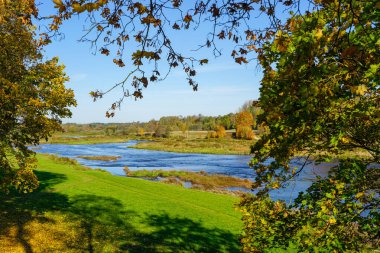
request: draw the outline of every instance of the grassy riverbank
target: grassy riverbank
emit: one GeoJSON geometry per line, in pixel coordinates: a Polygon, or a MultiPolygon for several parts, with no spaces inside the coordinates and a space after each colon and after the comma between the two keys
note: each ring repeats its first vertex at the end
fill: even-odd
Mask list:
{"type": "Polygon", "coordinates": [[[74,135],[56,134],[49,138],[50,139],[46,142],[42,141],[41,143],[57,144],[70,144],[75,145],[92,144],[113,143],[128,142],[129,138],[125,136],[119,136],[97,135],[74,135]]]}
{"type": "Polygon", "coordinates": [[[131,148],[153,150],[157,150],[171,152],[189,153],[212,154],[222,154],[241,155],[245,155],[249,154],[250,146],[254,143],[253,141],[228,138],[218,139],[182,139],[182,140],[171,138],[161,138],[148,142],[142,142],[130,147],[131,148]]]}
{"type": "Polygon", "coordinates": [[[233,208],[238,199],[232,196],[211,193],[137,179],[113,176],[106,172],[89,170],[77,164],[43,155],[38,155],[38,167],[36,171],[41,183],[40,188],[34,193],[23,195],[12,193],[8,196],[0,195],[0,252],[122,252],[239,252],[238,240],[241,226],[240,213],[233,208]]]}
{"type": "Polygon", "coordinates": [[[120,156],[77,156],[77,158],[81,158],[87,160],[106,161],[115,161],[122,157],[120,156]]]}

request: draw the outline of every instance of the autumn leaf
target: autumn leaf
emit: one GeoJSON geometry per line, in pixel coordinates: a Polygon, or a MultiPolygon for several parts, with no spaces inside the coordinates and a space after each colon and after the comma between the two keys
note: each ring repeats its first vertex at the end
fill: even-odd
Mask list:
{"type": "Polygon", "coordinates": [[[200,65],[207,64],[208,63],[208,59],[204,59],[200,60],[200,65]]]}
{"type": "Polygon", "coordinates": [[[235,57],[235,62],[239,64],[245,63],[246,65],[248,63],[247,59],[244,57],[237,57],[236,59],[235,57]]]}
{"type": "Polygon", "coordinates": [[[56,6],[54,7],[60,7],[64,6],[63,2],[61,1],[63,0],[53,0],[53,1],[56,6]]]}
{"type": "Polygon", "coordinates": [[[187,23],[190,23],[192,20],[192,16],[188,14],[184,17],[183,21],[187,23]]]}

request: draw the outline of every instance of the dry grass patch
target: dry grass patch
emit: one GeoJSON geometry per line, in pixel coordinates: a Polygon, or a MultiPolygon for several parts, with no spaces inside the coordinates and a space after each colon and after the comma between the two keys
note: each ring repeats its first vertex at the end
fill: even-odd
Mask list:
{"type": "Polygon", "coordinates": [[[234,138],[207,139],[204,138],[200,139],[186,139],[164,138],[157,138],[152,141],[148,142],[141,142],[133,146],[129,147],[130,148],[144,149],[151,150],[157,150],[170,152],[189,153],[214,154],[225,154],[244,155],[248,155],[250,152],[250,147],[255,141],[232,139],[234,138]]]}
{"type": "Polygon", "coordinates": [[[173,184],[183,184],[186,182],[190,182],[192,186],[190,187],[193,188],[207,190],[222,190],[226,188],[233,187],[238,187],[247,189],[251,189],[253,183],[249,180],[225,175],[215,174],[209,174],[203,171],[199,172],[180,171],[172,170],[168,171],[162,170],[143,170],[131,171],[125,166],[124,170],[127,176],[132,177],[147,178],[151,179],[164,178],[163,182],[173,184]]]}
{"type": "Polygon", "coordinates": [[[77,156],[77,158],[80,158],[88,160],[92,160],[107,161],[115,161],[120,158],[122,157],[120,156],[77,156]]]}

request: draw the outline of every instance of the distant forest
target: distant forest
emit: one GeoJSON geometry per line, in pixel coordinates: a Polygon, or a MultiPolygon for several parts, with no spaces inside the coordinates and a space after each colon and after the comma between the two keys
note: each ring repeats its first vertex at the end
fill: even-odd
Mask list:
{"type": "Polygon", "coordinates": [[[162,117],[158,120],[151,120],[147,122],[115,123],[97,123],[83,124],[69,123],[62,125],[66,133],[74,133],[78,132],[92,134],[119,135],[138,135],[153,134],[157,137],[164,137],[168,135],[173,131],[180,131],[184,132],[189,131],[213,131],[222,126],[227,130],[236,129],[236,119],[239,112],[249,112],[252,116],[253,120],[252,129],[260,130],[260,127],[257,123],[257,117],[262,111],[258,105],[258,101],[252,100],[246,102],[240,107],[236,113],[230,113],[225,115],[213,116],[196,115],[183,117],[184,116],[168,116],[162,117]]]}

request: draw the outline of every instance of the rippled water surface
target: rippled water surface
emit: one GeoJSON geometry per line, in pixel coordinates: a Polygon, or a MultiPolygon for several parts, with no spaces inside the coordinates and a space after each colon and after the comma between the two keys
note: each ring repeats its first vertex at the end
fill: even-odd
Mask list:
{"type": "MultiPolygon", "coordinates": [[[[129,148],[127,147],[135,145],[138,141],[131,141],[124,143],[97,144],[79,145],[53,144],[44,144],[40,145],[36,152],[41,153],[48,153],[76,159],[83,165],[93,168],[101,168],[106,170],[115,175],[125,175],[123,169],[126,165],[130,170],[149,169],[156,169],[179,170],[198,171],[203,170],[209,173],[216,173],[245,178],[254,179],[253,171],[248,165],[251,156],[227,155],[219,155],[197,154],[179,153],[145,150],[129,148]],[[121,158],[115,161],[100,161],[77,158],[77,156],[120,156],[121,158]]],[[[293,182],[291,182],[288,188],[277,191],[272,194],[273,197],[288,200],[298,192],[307,188],[316,174],[324,176],[332,164],[317,165],[310,163],[305,168],[301,175],[293,182]]],[[[292,161],[292,166],[301,166],[304,161],[302,159],[292,161]]]]}

